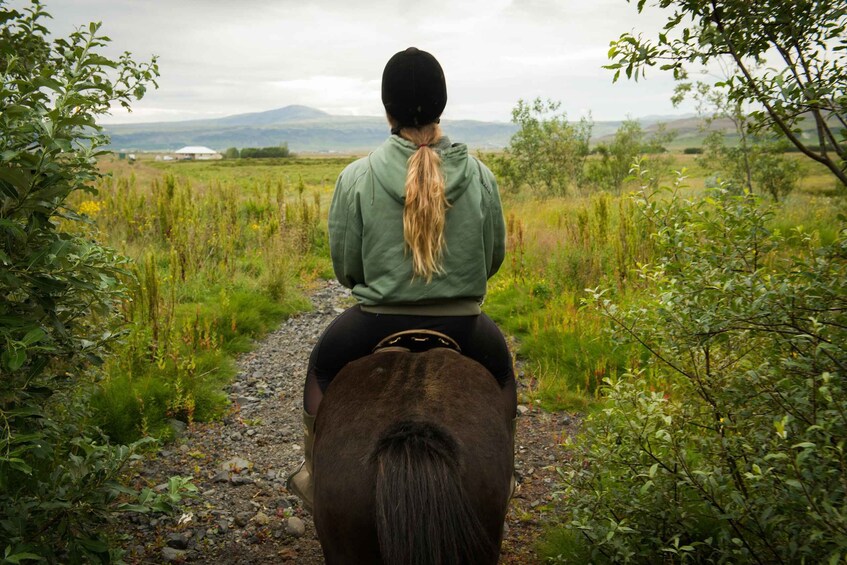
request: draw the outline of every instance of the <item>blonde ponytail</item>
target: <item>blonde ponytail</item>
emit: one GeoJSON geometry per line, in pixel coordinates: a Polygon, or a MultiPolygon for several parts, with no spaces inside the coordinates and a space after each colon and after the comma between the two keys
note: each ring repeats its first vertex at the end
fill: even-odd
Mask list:
{"type": "Polygon", "coordinates": [[[449,206],[445,194],[445,180],[442,172],[440,155],[430,146],[441,138],[441,130],[436,122],[419,128],[403,128],[399,134],[419,147],[409,159],[405,187],[405,201],[403,217],[404,239],[412,255],[413,274],[430,282],[435,274],[443,272],[442,258],[445,245],[444,230],[446,211],[449,206]]]}

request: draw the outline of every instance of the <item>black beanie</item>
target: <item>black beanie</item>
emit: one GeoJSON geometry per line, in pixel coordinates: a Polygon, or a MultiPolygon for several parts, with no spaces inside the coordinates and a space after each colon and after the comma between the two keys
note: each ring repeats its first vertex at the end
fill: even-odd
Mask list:
{"type": "Polygon", "coordinates": [[[437,121],[446,106],[447,97],[444,73],[438,61],[430,54],[413,47],[409,48],[394,55],[386,64],[382,79],[382,102],[388,114],[399,122],[400,127],[419,127],[437,121]]]}

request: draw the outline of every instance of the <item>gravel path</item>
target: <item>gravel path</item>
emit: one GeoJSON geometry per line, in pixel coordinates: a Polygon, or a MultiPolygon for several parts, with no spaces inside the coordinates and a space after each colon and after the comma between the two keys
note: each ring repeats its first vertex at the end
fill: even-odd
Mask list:
{"type": "MultiPolygon", "coordinates": [[[[229,391],[235,409],[221,422],[194,425],[182,432],[178,440],[137,464],[132,475],[137,486],[162,486],[172,475],[191,476],[198,489],[198,496],[185,502],[182,512],[170,517],[133,515],[117,526],[128,563],[166,563],[251,564],[288,562],[302,564],[323,564],[323,558],[310,515],[301,509],[298,499],[285,490],[285,477],[302,459],[301,394],[306,362],[313,345],[323,328],[351,302],[349,292],[334,281],[320,284],[311,294],[313,311],[289,319],[238,361],[240,370],[229,391]]],[[[534,546],[545,524],[554,518],[553,492],[556,486],[555,462],[563,456],[560,446],[566,434],[572,433],[578,419],[565,413],[548,413],[521,403],[516,452],[518,490],[510,505],[501,563],[539,563],[534,546]]],[[[519,366],[519,396],[531,385],[519,366]]]]}

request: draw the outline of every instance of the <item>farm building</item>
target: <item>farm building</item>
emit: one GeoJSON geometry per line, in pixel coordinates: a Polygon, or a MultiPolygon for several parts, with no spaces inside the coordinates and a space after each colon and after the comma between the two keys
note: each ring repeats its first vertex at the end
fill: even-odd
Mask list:
{"type": "Polygon", "coordinates": [[[216,151],[207,147],[201,146],[186,146],[174,152],[178,159],[201,160],[209,160],[222,159],[222,155],[216,151]]]}

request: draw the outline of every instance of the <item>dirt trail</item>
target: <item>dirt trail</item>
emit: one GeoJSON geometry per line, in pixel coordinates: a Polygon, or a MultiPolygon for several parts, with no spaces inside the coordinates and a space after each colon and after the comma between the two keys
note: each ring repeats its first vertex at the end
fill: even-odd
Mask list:
{"type": "MultiPolygon", "coordinates": [[[[171,517],[135,515],[117,527],[129,563],[161,563],[252,564],[288,562],[302,564],[324,563],[311,518],[285,488],[285,478],[302,458],[301,393],[305,364],[312,347],[323,328],[350,303],[349,293],[334,281],[322,285],[311,294],[314,310],[288,320],[239,360],[239,372],[229,391],[237,409],[220,422],[194,425],[183,431],[179,439],[137,465],[133,471],[137,486],[162,486],[171,475],[192,476],[199,495],[186,503],[182,513],[171,517]]],[[[545,524],[553,517],[553,492],[556,487],[556,462],[562,459],[561,440],[576,424],[573,417],[563,413],[547,413],[530,405],[520,405],[515,463],[520,485],[510,507],[501,563],[518,564],[542,562],[535,553],[535,544],[545,524]]],[[[526,390],[527,383],[521,382],[518,390],[526,390]]]]}

